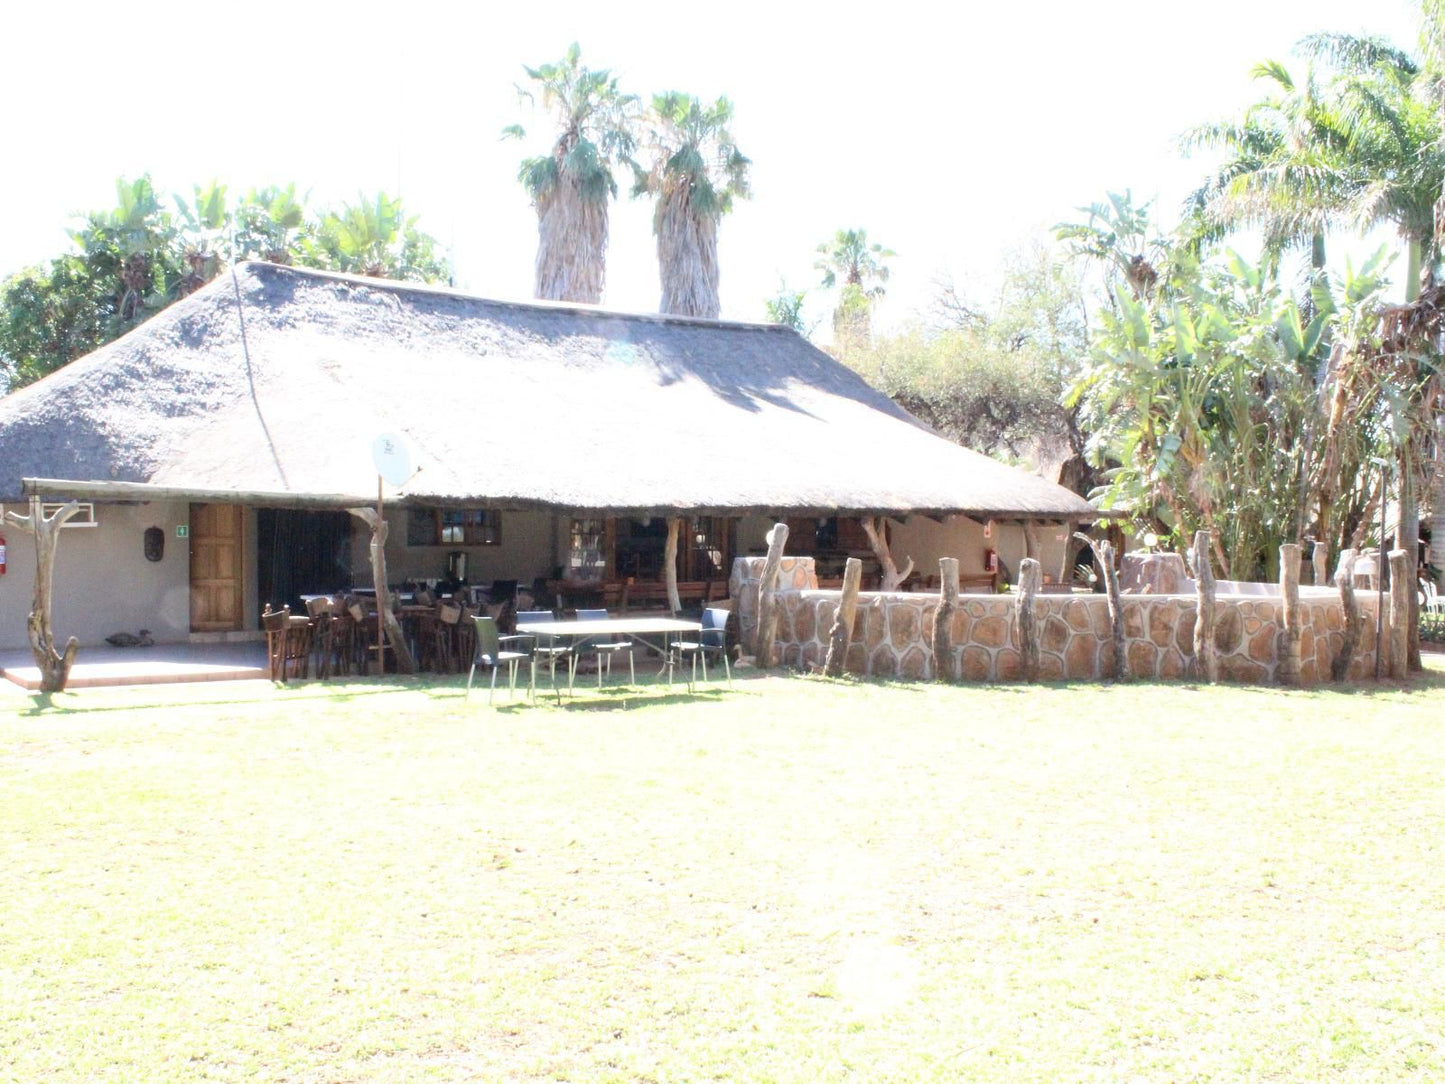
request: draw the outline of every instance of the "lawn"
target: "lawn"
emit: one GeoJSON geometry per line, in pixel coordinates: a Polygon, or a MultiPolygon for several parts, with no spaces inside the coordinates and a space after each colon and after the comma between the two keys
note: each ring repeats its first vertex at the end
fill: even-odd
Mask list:
{"type": "Polygon", "coordinates": [[[759,678],[695,699],[588,695],[566,709],[464,705],[455,682],[274,689],[260,683],[0,698],[0,1079],[18,1081],[1051,1081],[1424,1080],[1445,1078],[1445,670],[1410,688],[1318,692],[1174,686],[945,687],[759,678]]]}

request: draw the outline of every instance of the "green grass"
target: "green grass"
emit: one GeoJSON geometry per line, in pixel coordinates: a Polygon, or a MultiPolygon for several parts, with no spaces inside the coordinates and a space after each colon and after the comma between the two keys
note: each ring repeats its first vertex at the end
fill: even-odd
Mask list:
{"type": "Polygon", "coordinates": [[[451,684],[357,684],[341,688],[177,687],[0,700],[0,1081],[1048,1081],[1427,1080],[1445,1077],[1445,674],[1436,669],[1414,688],[1313,692],[1175,685],[942,688],[775,678],[698,698],[580,696],[575,706],[490,710],[451,684]]]}

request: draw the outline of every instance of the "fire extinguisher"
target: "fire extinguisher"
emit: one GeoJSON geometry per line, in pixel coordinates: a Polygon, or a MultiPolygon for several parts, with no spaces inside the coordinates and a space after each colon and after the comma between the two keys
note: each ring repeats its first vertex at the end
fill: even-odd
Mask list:
{"type": "Polygon", "coordinates": [[[6,542],[4,537],[0,534],[0,577],[6,573],[6,542]]]}

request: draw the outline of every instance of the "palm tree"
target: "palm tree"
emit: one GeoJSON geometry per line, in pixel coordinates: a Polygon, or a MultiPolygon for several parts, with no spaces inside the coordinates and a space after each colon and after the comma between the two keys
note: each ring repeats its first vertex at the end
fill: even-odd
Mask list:
{"type": "Polygon", "coordinates": [[[1240,120],[1198,125],[1180,139],[1186,151],[1200,147],[1224,149],[1230,154],[1223,165],[1188,200],[1197,222],[1194,247],[1211,243],[1238,229],[1256,227],[1262,231],[1265,253],[1273,265],[1286,250],[1308,246],[1312,273],[1322,275],[1325,265],[1325,240],[1328,230],[1342,220],[1354,184],[1348,167],[1350,138],[1345,121],[1322,93],[1312,68],[1300,82],[1278,61],[1266,61],[1254,67],[1253,77],[1271,84],[1270,93],[1247,109],[1240,120]]]}
{"type": "MultiPolygon", "coordinates": [[[[542,107],[552,112],[561,126],[549,155],[524,158],[517,175],[537,211],[539,238],[535,269],[535,297],[597,304],[602,298],[609,231],[609,202],[618,192],[613,167],[633,162],[636,97],[622,93],[609,70],[591,70],[580,65],[580,47],[574,42],[560,62],[523,69],[539,88],[542,107]]],[[[504,137],[523,138],[526,134],[521,124],[504,129],[504,137]]],[[[535,102],[533,91],[518,85],[519,99],[535,102]]]]}
{"type": "Polygon", "coordinates": [[[368,276],[417,281],[436,281],[447,276],[446,264],[436,253],[435,240],[416,228],[417,217],[405,215],[401,200],[380,192],[373,198],[362,196],[356,204],[345,204],[337,211],[329,213],[322,219],[312,251],[305,254],[307,263],[368,276]]]}
{"type": "Polygon", "coordinates": [[[842,293],[834,314],[835,338],[840,349],[866,344],[871,338],[871,314],[874,303],[883,297],[890,272],[884,261],[897,255],[878,243],[869,244],[866,229],[838,229],[831,240],[819,244],[817,251],[821,258],[814,265],[822,273],[823,288],[832,288],[842,280],[842,293]]]}
{"type": "Polygon", "coordinates": [[[728,128],[734,109],[725,96],[708,105],[693,96],[672,92],[654,96],[649,116],[648,146],[650,169],[636,168],[633,196],[648,195],[655,199],[654,226],[662,291],[659,312],[716,319],[720,313],[717,232],[721,218],[731,211],[735,199],[750,196],[747,173],[751,162],[738,149],[728,128]]]}

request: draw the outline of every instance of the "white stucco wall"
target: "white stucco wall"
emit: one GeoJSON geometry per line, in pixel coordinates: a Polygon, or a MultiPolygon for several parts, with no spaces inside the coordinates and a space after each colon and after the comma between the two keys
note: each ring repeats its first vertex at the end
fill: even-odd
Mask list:
{"type": "MultiPolygon", "coordinates": [[[[180,504],[96,505],[97,528],[64,528],[58,541],[54,581],[53,626],[60,644],[73,634],[83,646],[94,646],[115,632],[149,630],[157,642],[185,642],[189,634],[189,554],[186,540],[175,538],[175,526],[189,523],[189,506],[180,504]],[[155,564],[144,559],[143,532],[153,525],[165,533],[164,558],[155,564]]],[[[7,542],[7,574],[0,578],[0,648],[28,648],[26,620],[33,602],[36,557],[32,538],[11,524],[0,529],[7,542]]],[[[24,513],[25,507],[13,504],[7,509],[24,513]]]]}

